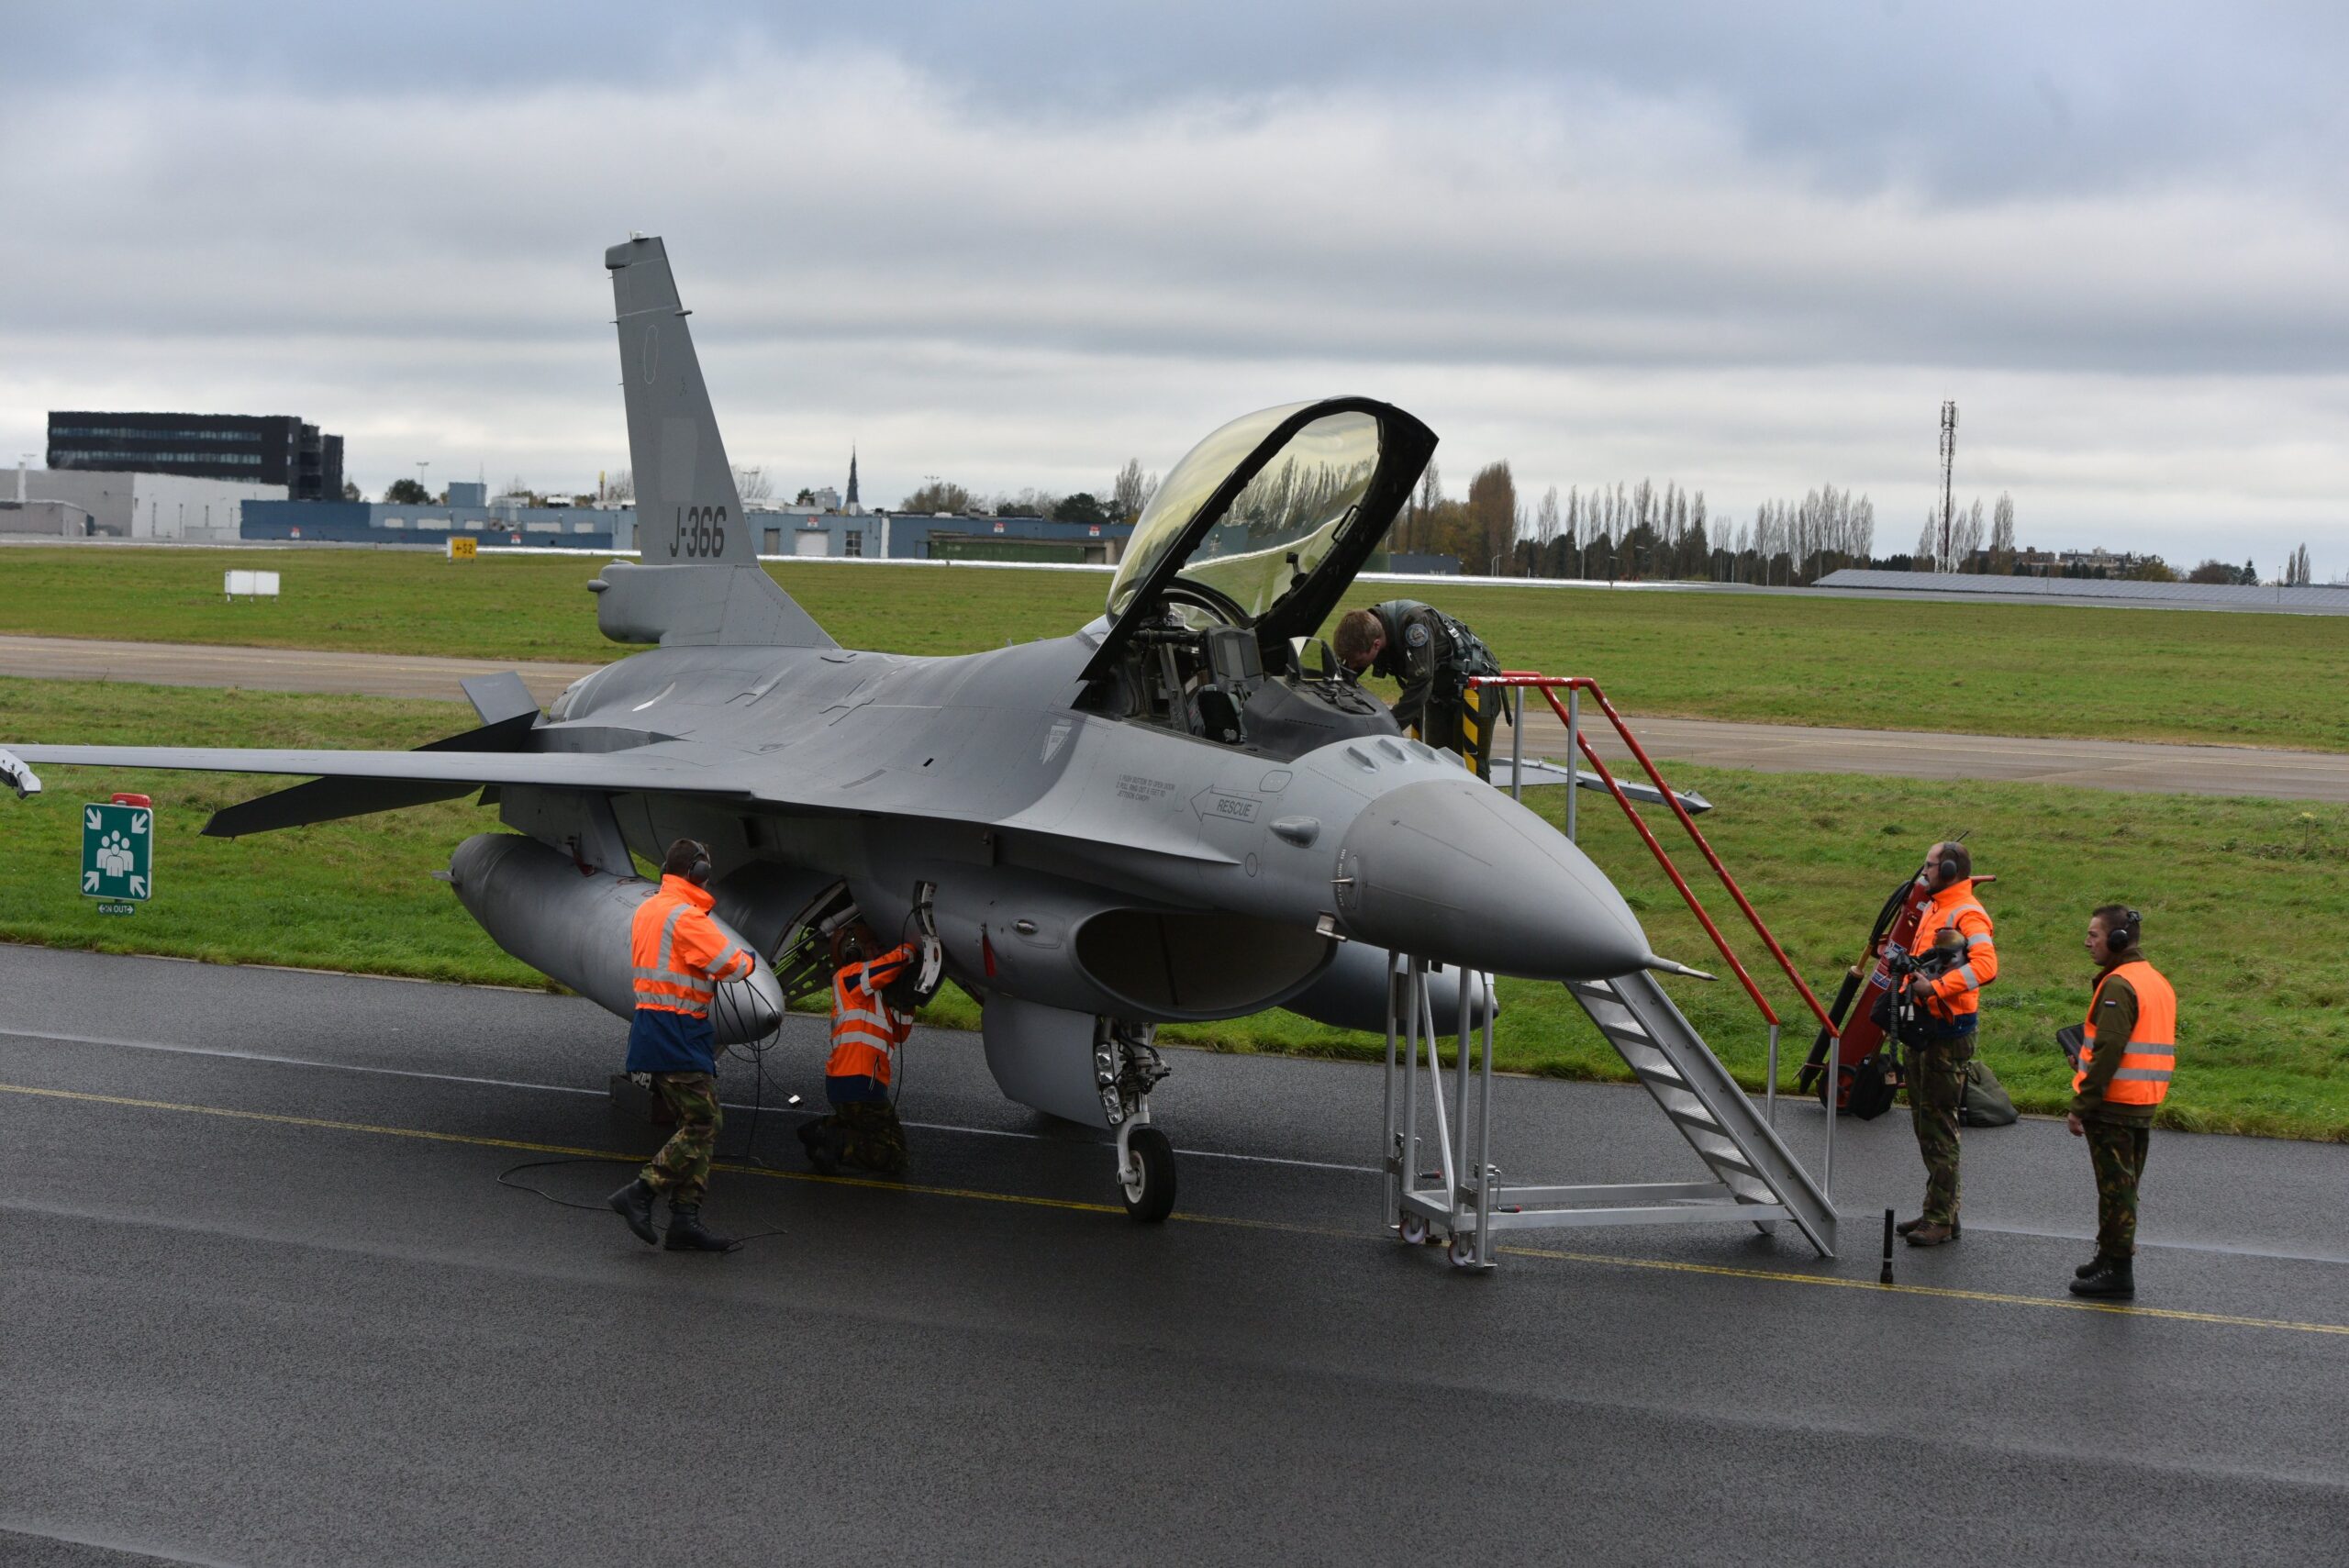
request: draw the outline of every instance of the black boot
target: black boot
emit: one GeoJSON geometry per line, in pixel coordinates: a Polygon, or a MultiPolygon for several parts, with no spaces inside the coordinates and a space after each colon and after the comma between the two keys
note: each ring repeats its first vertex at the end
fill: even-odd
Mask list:
{"type": "Polygon", "coordinates": [[[2073,1276],[2076,1280],[2085,1280],[2104,1267],[2104,1261],[2100,1254],[2087,1262],[2077,1266],[2073,1276]]]}
{"type": "Polygon", "coordinates": [[[699,1205],[675,1204],[671,1205],[671,1220],[664,1245],[667,1250],[729,1253],[740,1245],[740,1241],[709,1231],[702,1226],[699,1205]]]}
{"type": "Polygon", "coordinates": [[[839,1151],[835,1136],[836,1130],[827,1118],[817,1118],[804,1124],[796,1130],[810,1164],[818,1173],[828,1176],[838,1174],[840,1167],[839,1151]]]}
{"type": "Polygon", "coordinates": [[[2083,1278],[2076,1279],[2069,1286],[2071,1293],[2083,1297],[2126,1300],[2134,1298],[2132,1261],[2126,1258],[2101,1261],[2096,1270],[2083,1278]]]}
{"type": "Polygon", "coordinates": [[[651,1210],[656,1191],[640,1176],[610,1195],[607,1201],[608,1206],[622,1218],[638,1238],[649,1245],[657,1245],[660,1238],[652,1224],[651,1210]]]}

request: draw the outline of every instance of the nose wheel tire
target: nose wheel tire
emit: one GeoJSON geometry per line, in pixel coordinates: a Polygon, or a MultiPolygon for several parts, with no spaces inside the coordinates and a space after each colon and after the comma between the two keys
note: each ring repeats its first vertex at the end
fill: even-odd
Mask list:
{"type": "Polygon", "coordinates": [[[1173,1211],[1177,1181],[1173,1149],[1165,1135],[1151,1126],[1135,1128],[1129,1137],[1127,1164],[1120,1175],[1121,1195],[1129,1216],[1141,1223],[1162,1223],[1173,1211]]]}

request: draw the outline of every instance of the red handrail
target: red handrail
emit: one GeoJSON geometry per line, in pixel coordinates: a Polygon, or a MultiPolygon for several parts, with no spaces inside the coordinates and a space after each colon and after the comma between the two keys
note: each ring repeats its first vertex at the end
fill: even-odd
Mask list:
{"type": "Polygon", "coordinates": [[[1556,694],[1559,689],[1588,692],[1661,795],[1780,968],[1830,1036],[1840,1036],[1839,1029],[1784,951],[1628,726],[1595,681],[1586,677],[1554,677],[1532,673],[1507,672],[1501,675],[1472,677],[1467,685],[1471,688],[1536,688],[1575,735],[1577,745],[1770,1025],[1781,1022],[1667,853],[1626,795],[1589,740],[1569,717],[1556,694]]]}

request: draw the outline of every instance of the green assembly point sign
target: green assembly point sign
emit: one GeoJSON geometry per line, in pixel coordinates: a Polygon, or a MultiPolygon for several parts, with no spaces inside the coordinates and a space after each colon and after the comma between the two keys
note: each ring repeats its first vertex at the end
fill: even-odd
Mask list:
{"type": "MultiPolygon", "coordinates": [[[[106,900],[147,900],[152,895],[151,854],[153,814],[150,807],[108,804],[84,804],[81,893],[106,900]]],[[[118,912],[101,905],[102,912],[118,912]]]]}

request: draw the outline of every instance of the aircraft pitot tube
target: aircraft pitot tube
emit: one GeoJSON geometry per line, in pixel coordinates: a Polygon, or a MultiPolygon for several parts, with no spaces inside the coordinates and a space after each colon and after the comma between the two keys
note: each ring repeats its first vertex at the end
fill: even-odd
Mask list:
{"type": "MultiPolygon", "coordinates": [[[[629,1017],[634,1006],[629,940],[630,923],[637,906],[657,891],[657,884],[598,872],[584,875],[570,857],[530,838],[489,832],[467,839],[451,859],[451,881],[463,906],[505,951],[620,1016],[629,1017]]],[[[710,1014],[719,1045],[757,1040],[774,1031],[785,1007],[774,971],[763,960],[750,979],[721,985],[710,1014]]],[[[720,921],[720,929],[738,942],[741,936],[720,921]]]]}

